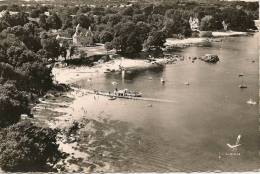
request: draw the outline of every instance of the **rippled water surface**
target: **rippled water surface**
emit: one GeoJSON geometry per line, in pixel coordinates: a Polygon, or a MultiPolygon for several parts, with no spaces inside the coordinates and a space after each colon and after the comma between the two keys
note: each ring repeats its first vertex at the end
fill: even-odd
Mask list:
{"type": "Polygon", "coordinates": [[[129,158],[129,163],[119,167],[119,171],[198,171],[221,170],[229,171],[234,170],[251,170],[260,168],[258,152],[259,143],[257,135],[258,121],[258,105],[248,105],[246,102],[251,98],[258,101],[258,34],[253,35],[255,36],[223,38],[221,42],[214,42],[211,47],[192,47],[186,48],[177,53],[186,57],[185,61],[179,61],[175,64],[167,65],[163,71],[148,71],[130,74],[126,74],[124,79],[118,74],[112,74],[95,78],[90,82],[83,80],[77,83],[84,88],[92,88],[106,90],[113,90],[114,86],[110,83],[115,80],[119,83],[118,88],[127,88],[133,90],[141,91],[145,97],[173,100],[171,103],[125,100],[126,99],[108,100],[93,100],[93,96],[89,96],[86,101],[85,105],[90,114],[104,113],[110,115],[111,119],[129,122],[141,130],[138,134],[138,145],[129,145],[125,151],[127,158],[129,158]],[[187,57],[201,56],[207,53],[217,54],[220,58],[220,62],[213,65],[202,62],[198,60],[193,63],[187,57]],[[242,145],[238,148],[239,156],[233,156],[227,155],[231,152],[226,143],[234,144],[239,133],[242,135],[241,142],[242,145]],[[241,89],[237,86],[243,82],[249,87],[246,89],[241,89]],[[161,76],[166,80],[165,86],[160,83],[161,76]],[[245,77],[238,77],[238,73],[243,73],[245,77]],[[188,86],[184,84],[187,80],[191,84],[188,86]]]}

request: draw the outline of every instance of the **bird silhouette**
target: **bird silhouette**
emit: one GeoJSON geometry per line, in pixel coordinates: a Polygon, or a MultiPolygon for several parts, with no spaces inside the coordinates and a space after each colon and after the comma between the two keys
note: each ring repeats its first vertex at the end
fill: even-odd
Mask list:
{"type": "Polygon", "coordinates": [[[227,144],[228,147],[233,151],[237,151],[237,149],[240,145],[241,147],[241,144],[239,144],[241,137],[242,137],[240,133],[237,138],[236,143],[233,145],[232,145],[228,143],[227,144]]]}

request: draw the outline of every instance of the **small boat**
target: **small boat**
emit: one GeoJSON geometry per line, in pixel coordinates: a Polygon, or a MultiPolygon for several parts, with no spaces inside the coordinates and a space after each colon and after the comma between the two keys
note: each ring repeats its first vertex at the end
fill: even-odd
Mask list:
{"type": "Polygon", "coordinates": [[[165,81],[162,77],[160,80],[163,85],[165,82],[165,81]]]}
{"type": "Polygon", "coordinates": [[[242,84],[238,86],[240,87],[239,88],[243,89],[248,87],[246,86],[248,85],[242,84]]]}
{"type": "Polygon", "coordinates": [[[130,92],[126,92],[126,96],[133,97],[142,97],[142,93],[141,92],[133,91],[128,91],[130,92]]]}
{"type": "Polygon", "coordinates": [[[242,82],[239,86],[239,88],[243,89],[246,88],[247,88],[247,87],[246,83],[245,85],[242,79],[242,82]]]}
{"type": "Polygon", "coordinates": [[[112,97],[111,97],[107,100],[116,100],[118,98],[114,96],[112,97]]]}
{"type": "Polygon", "coordinates": [[[245,74],[241,73],[237,75],[240,77],[243,77],[244,75],[245,74]]]}
{"type": "Polygon", "coordinates": [[[189,86],[190,85],[189,81],[188,81],[184,83],[185,85],[189,86]]]}
{"type": "Polygon", "coordinates": [[[104,72],[105,73],[111,73],[111,69],[107,68],[104,72]]]}
{"type": "Polygon", "coordinates": [[[254,105],[258,104],[257,103],[257,102],[250,98],[247,102],[247,104],[254,105]]]}
{"type": "Polygon", "coordinates": [[[114,86],[118,85],[118,83],[114,81],[110,83],[114,86]]]}

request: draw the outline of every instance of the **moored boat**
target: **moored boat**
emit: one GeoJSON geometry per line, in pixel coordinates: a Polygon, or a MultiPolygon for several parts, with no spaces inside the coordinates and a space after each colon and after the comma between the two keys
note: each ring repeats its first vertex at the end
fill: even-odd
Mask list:
{"type": "Polygon", "coordinates": [[[119,97],[121,96],[132,97],[142,97],[142,93],[140,92],[135,91],[131,91],[127,89],[123,89],[125,90],[120,90],[114,91],[114,95],[116,96],[120,96],[119,97]]]}
{"type": "Polygon", "coordinates": [[[247,102],[247,104],[254,105],[258,104],[257,103],[257,102],[250,98],[247,102]]]}
{"type": "Polygon", "coordinates": [[[108,99],[110,100],[116,100],[118,98],[115,96],[113,96],[108,99]]]}
{"type": "Polygon", "coordinates": [[[238,86],[240,87],[239,88],[243,89],[248,87],[246,86],[248,85],[242,84],[238,86]]]}
{"type": "Polygon", "coordinates": [[[188,86],[190,85],[189,81],[186,81],[184,84],[188,86]]]}
{"type": "Polygon", "coordinates": [[[243,89],[248,87],[247,86],[244,82],[243,79],[242,82],[239,86],[239,88],[243,89]]]}
{"type": "Polygon", "coordinates": [[[162,76],[160,80],[163,85],[165,82],[164,78],[162,76]]]}
{"type": "Polygon", "coordinates": [[[129,99],[133,98],[142,97],[142,93],[140,92],[135,91],[131,91],[127,89],[119,90],[116,89],[114,92],[106,91],[99,90],[101,91],[95,90],[94,89],[93,94],[99,95],[106,96],[110,97],[109,100],[115,100],[117,98],[124,98],[129,99]]]}

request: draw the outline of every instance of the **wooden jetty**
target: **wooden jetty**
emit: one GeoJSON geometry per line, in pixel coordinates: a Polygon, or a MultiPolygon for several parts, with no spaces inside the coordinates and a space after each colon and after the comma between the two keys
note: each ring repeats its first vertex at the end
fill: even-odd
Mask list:
{"type": "Polygon", "coordinates": [[[153,98],[141,97],[125,96],[119,96],[112,93],[105,92],[101,91],[88,90],[84,89],[84,91],[85,93],[99,95],[109,97],[114,97],[124,99],[139,100],[145,101],[158,102],[172,103],[176,103],[176,101],[164,99],[153,98]]]}

